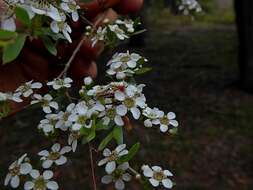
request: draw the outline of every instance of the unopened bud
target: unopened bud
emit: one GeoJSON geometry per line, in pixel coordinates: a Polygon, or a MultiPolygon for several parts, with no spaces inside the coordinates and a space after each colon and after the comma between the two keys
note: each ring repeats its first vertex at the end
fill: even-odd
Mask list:
{"type": "Polygon", "coordinates": [[[94,80],[90,77],[85,77],[84,80],[84,84],[86,85],[90,85],[93,81],[94,80]]]}
{"type": "Polygon", "coordinates": [[[136,180],[140,180],[141,179],[141,175],[140,174],[136,174],[135,177],[136,180]]]}
{"type": "Polygon", "coordinates": [[[110,22],[111,21],[107,18],[103,20],[103,23],[106,24],[110,22]]]}

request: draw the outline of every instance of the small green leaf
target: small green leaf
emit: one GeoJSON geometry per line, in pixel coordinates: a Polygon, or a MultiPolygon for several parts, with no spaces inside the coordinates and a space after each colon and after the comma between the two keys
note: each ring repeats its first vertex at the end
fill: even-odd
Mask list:
{"type": "Polygon", "coordinates": [[[112,139],[113,137],[113,131],[111,132],[103,139],[98,148],[99,151],[103,150],[112,139]]]}
{"type": "Polygon", "coordinates": [[[140,147],[140,143],[137,143],[133,145],[129,151],[130,152],[126,155],[125,155],[118,159],[117,163],[120,164],[125,163],[123,162],[128,162],[130,160],[135,156],[138,151],[140,147]]]}
{"type": "Polygon", "coordinates": [[[53,55],[56,56],[57,54],[57,50],[54,43],[53,42],[49,37],[45,36],[44,37],[43,35],[42,40],[44,44],[44,45],[49,52],[53,55]]]}
{"type": "Polygon", "coordinates": [[[28,14],[26,10],[18,6],[17,6],[15,10],[15,13],[18,20],[22,22],[21,23],[25,25],[26,26],[30,27],[31,25],[31,21],[28,14]]]}
{"type": "Polygon", "coordinates": [[[148,67],[145,67],[141,68],[134,72],[138,75],[141,75],[146,73],[152,70],[152,68],[148,67]]]}
{"type": "Polygon", "coordinates": [[[17,37],[17,33],[12,31],[8,31],[6,30],[0,29],[0,40],[9,40],[17,37]]]}
{"type": "Polygon", "coordinates": [[[26,35],[24,34],[19,34],[13,43],[8,44],[8,45],[3,48],[3,55],[2,60],[3,58],[3,64],[9,63],[10,62],[16,59],[20,53],[25,43],[26,37],[26,35]]]}
{"type": "Polygon", "coordinates": [[[178,133],[178,128],[176,127],[169,130],[169,132],[170,134],[175,135],[178,133]]]}
{"type": "Polygon", "coordinates": [[[15,32],[4,30],[0,29],[0,47],[3,47],[9,44],[10,43],[11,43],[16,39],[17,35],[17,33],[15,32]]]}
{"type": "Polygon", "coordinates": [[[123,144],[123,130],[121,126],[116,126],[113,131],[113,136],[115,140],[116,140],[118,145],[123,144]]]}

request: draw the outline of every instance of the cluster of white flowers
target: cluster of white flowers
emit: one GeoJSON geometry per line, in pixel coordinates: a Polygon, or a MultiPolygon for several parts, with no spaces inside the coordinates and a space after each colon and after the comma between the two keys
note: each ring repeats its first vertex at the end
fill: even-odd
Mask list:
{"type": "Polygon", "coordinates": [[[78,9],[80,9],[75,0],[66,0],[54,1],[42,0],[38,1],[34,0],[5,0],[7,1],[3,1],[7,4],[8,7],[5,14],[4,13],[1,19],[1,28],[6,30],[15,31],[16,29],[15,18],[16,20],[15,11],[15,7],[20,7],[27,11],[28,15],[29,15],[30,19],[32,19],[37,15],[42,15],[47,17],[50,18],[51,22],[50,26],[52,31],[56,33],[60,33],[60,31],[69,42],[72,42],[70,35],[72,31],[70,27],[66,21],[67,21],[67,16],[71,17],[74,22],[78,21],[79,17],[78,13],[78,9]]]}
{"type": "Polygon", "coordinates": [[[181,5],[180,3],[179,10],[184,12],[182,13],[185,15],[189,15],[190,12],[194,11],[198,13],[202,11],[201,5],[197,2],[199,1],[193,0],[181,0],[181,5]]]}
{"type": "Polygon", "coordinates": [[[42,175],[41,175],[39,170],[33,169],[32,165],[30,164],[30,160],[27,156],[27,154],[24,154],[24,155],[14,162],[9,166],[9,172],[6,177],[4,183],[5,187],[6,186],[10,183],[11,188],[16,188],[20,186],[21,180],[21,178],[23,182],[24,178],[26,180],[24,184],[24,190],[31,190],[31,189],[35,190],[39,190],[44,189],[44,190],[48,189],[53,190],[57,190],[59,187],[56,181],[49,180],[53,178],[53,172],[49,170],[45,170],[42,175]],[[30,181],[30,177],[32,177],[32,181],[30,181]]]}
{"type": "Polygon", "coordinates": [[[169,127],[170,126],[174,127],[178,127],[178,125],[179,125],[177,120],[175,120],[176,116],[174,112],[169,112],[166,116],[162,110],[161,112],[158,108],[154,108],[152,109],[148,107],[143,110],[143,114],[146,118],[144,122],[144,125],[147,127],[151,127],[154,125],[160,125],[160,131],[164,133],[168,131],[169,127]]]}
{"type": "Polygon", "coordinates": [[[14,93],[10,92],[5,93],[1,92],[0,93],[0,102],[3,102],[8,100],[13,101],[18,103],[23,102],[22,95],[25,98],[27,98],[31,96],[34,92],[34,90],[38,90],[38,89],[42,88],[42,84],[38,82],[37,82],[30,81],[23,84],[16,89],[14,93]]]}
{"type": "MultiPolygon", "coordinates": [[[[109,38],[110,34],[113,33],[115,37],[119,40],[124,40],[128,38],[129,38],[130,34],[131,34],[135,31],[134,26],[134,21],[130,20],[132,19],[127,19],[123,20],[117,19],[114,24],[109,23],[106,19],[105,22],[104,20],[105,26],[101,27],[103,26],[98,27],[97,31],[94,33],[91,39],[92,43],[92,46],[94,46],[97,42],[102,41],[107,41],[107,38],[109,38]]],[[[108,39],[110,40],[112,39],[108,39]]]]}
{"type": "MultiPolygon", "coordinates": [[[[31,81],[26,83],[18,88],[13,95],[20,97],[31,97],[31,104],[40,104],[45,114],[45,118],[40,121],[38,128],[47,136],[57,137],[63,133],[67,135],[66,145],[62,145],[56,142],[51,148],[51,150],[43,150],[38,153],[44,170],[40,171],[32,169],[32,165],[25,160],[26,154],[20,159],[10,166],[8,174],[5,181],[5,185],[8,185],[9,181],[13,189],[19,185],[19,175],[31,175],[24,184],[24,189],[59,189],[58,184],[51,180],[53,177],[53,171],[47,170],[53,166],[61,166],[67,162],[66,153],[72,152],[76,151],[79,140],[87,141],[89,142],[95,138],[100,123],[107,130],[114,130],[126,125],[126,118],[132,116],[133,119],[138,120],[143,119],[145,127],[160,126],[160,131],[164,133],[169,131],[169,127],[178,127],[175,113],[171,112],[166,114],[157,108],[151,108],[147,105],[145,96],[143,93],[144,84],[136,84],[133,79],[134,74],[142,67],[139,66],[148,60],[137,54],[128,52],[126,53],[116,53],[108,63],[109,69],[107,73],[112,76],[116,77],[117,82],[111,82],[106,85],[95,85],[91,77],[84,78],[84,84],[79,92],[80,98],[74,98],[69,95],[66,97],[71,103],[67,104],[62,100],[57,98],[58,91],[67,94],[72,82],[71,78],[56,79],[47,83],[47,86],[52,87],[52,93],[41,95],[37,93],[34,94],[34,90],[42,88],[42,84],[31,81]]],[[[112,151],[105,146],[99,150],[103,150],[103,154],[104,158],[98,162],[99,167],[105,165],[105,170],[106,174],[101,181],[106,184],[115,183],[115,189],[120,190],[125,188],[125,183],[131,180],[131,173],[137,176],[129,165],[131,158],[126,161],[124,159],[131,154],[132,148],[127,150],[125,144],[120,144],[112,151]]],[[[142,166],[144,176],[148,178],[151,184],[156,187],[161,184],[166,188],[172,188],[172,181],[167,178],[173,175],[167,170],[163,170],[159,167],[154,167],[142,166]]],[[[6,94],[0,93],[1,100],[8,100],[6,94]]]]}
{"type": "Polygon", "coordinates": [[[112,76],[116,76],[116,79],[120,80],[125,79],[129,77],[133,77],[133,76],[136,72],[137,71],[142,68],[143,64],[144,63],[148,61],[146,60],[148,59],[144,58],[138,54],[134,53],[129,53],[129,51],[125,52],[127,53],[118,53],[114,54],[112,58],[107,64],[108,67],[109,65],[109,69],[106,71],[108,75],[112,76]]]}
{"type": "Polygon", "coordinates": [[[105,158],[99,161],[98,166],[101,166],[106,164],[105,170],[107,174],[101,180],[102,183],[107,184],[114,182],[115,184],[115,189],[120,190],[124,189],[125,187],[124,181],[128,182],[129,181],[131,180],[131,176],[130,174],[126,172],[129,168],[129,164],[128,162],[122,163],[124,164],[117,165],[117,160],[121,157],[128,154],[128,150],[126,150],[126,146],[125,144],[121,144],[116,147],[115,150],[111,151],[108,148],[104,149],[103,154],[103,155],[105,158]]]}

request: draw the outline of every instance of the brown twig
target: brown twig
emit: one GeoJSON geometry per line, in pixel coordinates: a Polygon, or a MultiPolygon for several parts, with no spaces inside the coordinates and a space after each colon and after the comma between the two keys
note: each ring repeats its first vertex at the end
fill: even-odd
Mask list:
{"type": "Polygon", "coordinates": [[[93,187],[94,190],[97,190],[96,183],[95,171],[94,167],[93,158],[92,148],[90,144],[91,143],[88,143],[89,149],[90,160],[91,166],[92,175],[93,187]]]}
{"type": "MultiPolygon", "coordinates": [[[[85,40],[88,40],[88,38],[84,33],[84,35],[80,41],[77,46],[74,50],[70,58],[66,64],[63,71],[59,74],[57,78],[61,78],[61,77],[65,78],[67,76],[67,72],[71,65],[71,64],[76,56],[76,55],[80,49],[85,40]]],[[[104,20],[105,16],[104,12],[100,19],[99,19],[95,22],[96,23],[91,25],[92,27],[92,32],[94,32],[95,31],[98,24],[103,20],[104,20]]]]}

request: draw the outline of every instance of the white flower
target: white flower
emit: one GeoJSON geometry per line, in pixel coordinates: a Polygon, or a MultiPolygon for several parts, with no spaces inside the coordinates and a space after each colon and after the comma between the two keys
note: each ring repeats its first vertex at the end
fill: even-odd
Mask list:
{"type": "Polygon", "coordinates": [[[179,125],[177,120],[175,120],[176,116],[174,112],[170,112],[166,115],[163,113],[162,113],[160,118],[159,119],[160,128],[161,132],[163,132],[164,133],[168,131],[168,126],[171,125],[174,127],[178,127],[178,125],[179,125]]]}
{"type": "Polygon", "coordinates": [[[124,181],[129,182],[131,179],[131,175],[125,171],[129,168],[129,164],[127,162],[118,166],[114,171],[114,172],[109,175],[104,175],[106,176],[102,177],[101,182],[105,184],[109,184],[112,182],[116,183],[114,185],[116,190],[123,190],[125,187],[124,181]]]}
{"type": "Polygon", "coordinates": [[[134,24],[133,20],[129,19],[121,20],[117,19],[119,20],[116,20],[116,24],[120,24],[125,26],[126,27],[128,32],[133,33],[134,31],[134,24]]]}
{"type": "Polygon", "coordinates": [[[8,100],[7,99],[7,95],[4,93],[0,92],[0,102],[8,100]]]}
{"type": "Polygon", "coordinates": [[[45,119],[41,120],[39,126],[38,124],[38,129],[42,129],[45,134],[45,135],[49,135],[47,134],[54,132],[54,129],[57,122],[58,121],[57,114],[48,114],[44,117],[46,117],[45,119]]]}
{"type": "Polygon", "coordinates": [[[160,124],[159,119],[160,118],[165,114],[157,108],[154,108],[152,109],[148,107],[143,110],[143,115],[147,117],[148,118],[144,121],[144,125],[147,127],[152,127],[153,124],[156,125],[160,124]]]}
{"type": "Polygon", "coordinates": [[[181,0],[181,6],[180,4],[179,9],[181,12],[182,10],[184,15],[188,15],[190,12],[190,11],[194,10],[193,11],[197,12],[197,13],[202,11],[202,9],[199,3],[195,0],[181,0]]]}
{"type": "Polygon", "coordinates": [[[3,101],[9,100],[14,101],[18,103],[22,102],[23,101],[20,97],[20,93],[14,93],[16,94],[10,93],[4,93],[0,92],[0,102],[3,101]]]}
{"type": "Polygon", "coordinates": [[[123,93],[121,90],[117,90],[114,95],[116,100],[120,101],[123,103],[116,107],[117,114],[121,115],[119,116],[124,116],[126,115],[128,110],[131,112],[134,118],[135,119],[139,119],[141,113],[139,109],[140,108],[145,108],[146,106],[146,100],[145,96],[141,93],[142,89],[141,85],[137,86],[137,87],[133,85],[128,85],[124,91],[123,93]],[[141,90],[140,92],[140,88],[141,86],[141,90]]]}
{"type": "Polygon", "coordinates": [[[81,129],[83,127],[87,128],[91,128],[92,124],[92,120],[90,119],[91,115],[91,113],[89,109],[88,108],[87,104],[85,102],[81,102],[77,104],[74,111],[73,112],[69,117],[69,121],[74,122],[73,127],[72,125],[72,130],[77,131],[81,129]]]}
{"type": "Polygon", "coordinates": [[[18,103],[22,102],[24,101],[20,98],[21,94],[19,93],[13,93],[15,94],[11,93],[6,93],[7,99],[18,103]]]}
{"type": "Polygon", "coordinates": [[[62,0],[62,3],[60,5],[63,10],[69,13],[71,13],[71,14],[73,21],[76,21],[74,22],[78,21],[79,17],[77,10],[81,8],[80,7],[79,4],[78,6],[75,0],[62,0]]]}
{"type": "Polygon", "coordinates": [[[51,108],[53,108],[57,110],[58,110],[59,106],[58,108],[58,103],[54,101],[52,101],[53,99],[51,95],[49,94],[47,94],[42,97],[42,96],[38,94],[34,94],[34,96],[32,96],[36,99],[32,101],[31,100],[31,104],[41,103],[43,110],[46,113],[50,113],[52,112],[51,108]]]}
{"type": "Polygon", "coordinates": [[[93,46],[99,41],[104,41],[107,33],[107,29],[106,28],[102,28],[101,25],[97,30],[95,34],[91,39],[92,45],[93,46]]]}
{"type": "Polygon", "coordinates": [[[52,179],[54,174],[53,173],[51,170],[45,170],[41,176],[40,172],[37,170],[32,170],[30,173],[31,177],[33,178],[32,181],[29,181],[25,182],[24,186],[24,190],[44,190],[48,189],[53,190],[57,190],[59,187],[56,181],[49,180],[52,179]]]}
{"type": "Polygon", "coordinates": [[[44,15],[48,16],[54,20],[59,22],[63,20],[62,19],[58,9],[51,4],[46,0],[43,0],[39,1],[32,1],[33,3],[31,5],[31,10],[35,13],[39,15],[44,15]]]}
{"type": "Polygon", "coordinates": [[[126,146],[125,144],[121,144],[116,147],[115,150],[111,151],[108,148],[104,149],[103,154],[103,155],[105,158],[100,161],[99,160],[98,166],[102,166],[102,165],[106,164],[106,165],[105,169],[108,174],[111,174],[116,168],[116,161],[122,156],[128,154],[128,150],[124,149],[126,148],[126,146]]]}
{"type": "Polygon", "coordinates": [[[106,105],[106,107],[105,111],[101,112],[99,115],[100,119],[101,117],[103,121],[103,125],[109,125],[110,121],[114,121],[118,126],[123,126],[124,124],[124,122],[121,116],[117,114],[116,109],[114,106],[110,105],[106,105]]]}
{"type": "Polygon", "coordinates": [[[38,89],[42,88],[42,84],[39,82],[34,82],[33,84],[33,81],[28,81],[30,82],[27,82],[22,85],[16,89],[15,93],[19,93],[25,97],[29,97],[32,93],[33,95],[33,89],[38,89]]]}
{"type": "Polygon", "coordinates": [[[148,165],[144,165],[142,166],[143,174],[144,176],[149,178],[149,182],[153,185],[151,186],[157,187],[161,184],[166,188],[171,189],[173,185],[172,181],[167,177],[170,177],[174,175],[168,170],[162,170],[162,168],[158,166],[153,166],[151,169],[148,165]]]}
{"type": "Polygon", "coordinates": [[[20,182],[20,175],[27,175],[32,169],[32,165],[24,161],[27,156],[27,154],[22,155],[19,159],[12,163],[9,167],[9,172],[6,177],[4,183],[5,187],[6,186],[10,183],[11,187],[13,188],[17,188],[19,186],[20,182]]]}
{"type": "Polygon", "coordinates": [[[70,146],[64,146],[61,150],[61,147],[59,143],[55,143],[51,148],[51,151],[43,150],[38,153],[39,156],[43,156],[41,158],[42,162],[43,160],[42,167],[46,169],[51,167],[53,164],[54,162],[57,165],[62,165],[66,163],[67,162],[67,158],[63,155],[66,153],[70,152],[72,150],[70,146]]]}
{"type": "Polygon", "coordinates": [[[85,77],[84,80],[84,84],[87,85],[91,85],[93,81],[93,79],[89,76],[90,77],[85,77]]]}
{"type": "Polygon", "coordinates": [[[145,61],[148,61],[139,55],[140,54],[132,53],[130,54],[128,50],[126,53],[116,53],[112,58],[107,64],[107,66],[110,66],[108,70],[106,71],[108,75],[113,76],[115,75],[117,79],[122,80],[120,79],[124,79],[128,76],[133,76],[134,73],[142,67],[142,65],[138,65],[138,61],[142,59],[145,61]]]}
{"type": "Polygon", "coordinates": [[[69,120],[69,116],[71,115],[73,110],[74,110],[75,106],[75,105],[76,104],[72,103],[68,105],[65,112],[61,111],[57,114],[57,118],[58,120],[55,125],[55,128],[58,128],[64,131],[65,131],[72,125],[72,121],[69,120]]]}
{"type": "Polygon", "coordinates": [[[77,147],[78,140],[80,137],[80,132],[78,131],[71,131],[71,133],[69,135],[68,140],[68,144],[72,147],[72,151],[75,152],[77,147]]]}
{"type": "Polygon", "coordinates": [[[63,21],[59,22],[55,21],[52,21],[50,25],[51,28],[54,33],[57,33],[62,32],[65,38],[71,43],[72,43],[72,41],[70,35],[70,34],[72,31],[71,27],[65,22],[63,21]]]}
{"type": "Polygon", "coordinates": [[[69,88],[71,87],[71,83],[74,81],[72,79],[67,77],[68,78],[60,79],[54,79],[54,80],[47,83],[48,86],[52,86],[54,88],[52,89],[58,90],[62,88],[69,88]]]}
{"type": "Polygon", "coordinates": [[[123,40],[127,38],[129,38],[124,31],[125,30],[122,30],[119,26],[115,24],[116,25],[108,25],[109,29],[113,32],[114,32],[118,39],[123,40]]]}

